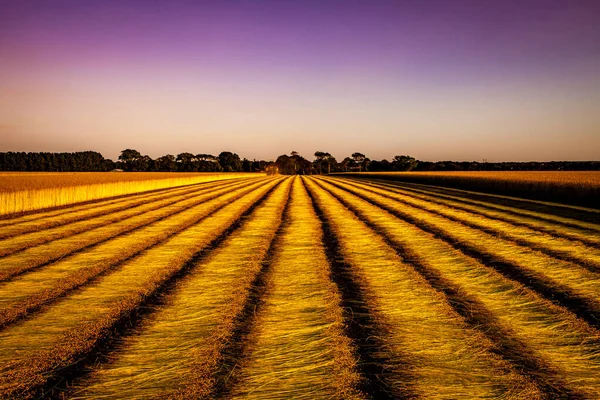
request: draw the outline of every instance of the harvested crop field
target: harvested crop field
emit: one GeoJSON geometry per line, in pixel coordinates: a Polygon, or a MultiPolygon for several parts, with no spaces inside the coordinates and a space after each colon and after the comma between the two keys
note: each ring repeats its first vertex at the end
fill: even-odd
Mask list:
{"type": "Polygon", "coordinates": [[[256,175],[107,198],[19,215],[4,215],[0,220],[0,398],[146,399],[251,398],[263,399],[464,398],[600,398],[600,210],[415,184],[348,177],[268,177],[256,175]]]}
{"type": "Polygon", "coordinates": [[[423,172],[373,172],[351,173],[340,173],[336,175],[351,177],[380,180],[379,179],[430,185],[502,195],[513,196],[544,201],[554,201],[569,204],[597,208],[600,203],[600,171],[465,171],[423,172]]]}

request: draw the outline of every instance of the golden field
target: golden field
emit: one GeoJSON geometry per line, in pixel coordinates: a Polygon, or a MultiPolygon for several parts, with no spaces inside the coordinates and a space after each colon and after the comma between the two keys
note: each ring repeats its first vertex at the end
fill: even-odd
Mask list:
{"type": "Polygon", "coordinates": [[[30,211],[117,196],[218,180],[246,177],[254,177],[258,174],[244,173],[186,173],[134,172],[130,173],[104,172],[47,173],[25,172],[2,172],[0,176],[0,215],[30,211]]]}
{"type": "Polygon", "coordinates": [[[139,399],[289,398],[312,399],[390,399],[394,398],[495,399],[600,398],[600,210],[408,183],[369,179],[333,176],[320,177],[242,176],[131,194],[22,214],[8,214],[0,219],[0,398],[139,399]]]}
{"type": "Polygon", "coordinates": [[[347,176],[360,177],[368,179],[379,179],[431,185],[499,194],[504,195],[559,202],[586,206],[599,207],[600,201],[600,171],[459,171],[437,172],[381,172],[341,173],[340,176],[347,176]]]}

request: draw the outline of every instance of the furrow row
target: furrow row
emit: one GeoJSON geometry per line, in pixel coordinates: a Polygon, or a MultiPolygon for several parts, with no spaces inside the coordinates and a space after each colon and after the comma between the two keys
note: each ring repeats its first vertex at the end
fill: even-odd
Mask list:
{"type": "MultiPolygon", "coordinates": [[[[129,223],[129,219],[165,207],[176,204],[219,189],[218,187],[196,187],[185,190],[175,190],[159,196],[147,197],[141,200],[137,199],[117,206],[110,206],[108,211],[102,210],[99,214],[76,219],[77,221],[67,223],[54,227],[21,234],[0,240],[0,257],[13,254],[17,251],[89,231],[95,228],[99,228],[116,223],[129,223]]],[[[230,182],[228,186],[221,183],[220,187],[232,187],[230,182]]]]}
{"type": "Polygon", "coordinates": [[[468,255],[487,265],[492,266],[511,279],[516,280],[538,292],[545,297],[570,309],[593,326],[597,327],[600,316],[600,275],[591,271],[585,267],[551,257],[534,250],[455,222],[435,214],[403,204],[383,196],[337,181],[329,180],[331,184],[360,197],[384,209],[397,217],[441,238],[468,255]]]}
{"type": "Polygon", "coordinates": [[[387,373],[380,377],[394,392],[394,397],[463,398],[517,397],[522,398],[538,398],[543,394],[529,379],[517,373],[511,364],[496,354],[494,343],[481,332],[469,326],[459,314],[450,306],[445,295],[435,290],[425,278],[418,273],[411,264],[403,260],[385,240],[312,179],[306,179],[307,185],[340,244],[341,255],[351,267],[350,274],[366,295],[367,307],[384,334],[376,339],[380,351],[388,353],[389,364],[386,368],[387,373]]]}
{"type": "Polygon", "coordinates": [[[0,333],[0,394],[4,397],[35,397],[66,379],[81,367],[82,363],[94,361],[91,355],[118,331],[119,326],[127,323],[132,315],[149,299],[155,298],[174,279],[180,279],[193,265],[194,258],[217,241],[221,241],[232,225],[240,224],[243,216],[252,211],[258,202],[275,188],[282,180],[269,180],[266,185],[260,185],[243,197],[233,200],[208,217],[178,233],[166,241],[147,250],[128,261],[116,271],[103,277],[92,285],[72,293],[39,314],[5,330],[0,333]]]}
{"type": "Polygon", "coordinates": [[[0,327],[6,326],[39,309],[42,305],[47,306],[53,301],[73,290],[91,282],[102,274],[119,269],[121,265],[150,247],[158,245],[171,237],[214,213],[231,201],[242,197],[256,188],[267,183],[266,180],[223,193],[219,196],[178,212],[127,235],[115,237],[98,246],[48,265],[0,284],[0,327]]]}
{"type": "Polygon", "coordinates": [[[562,307],[558,307],[517,282],[509,280],[494,270],[463,254],[444,241],[360,198],[325,182],[319,181],[320,186],[333,195],[376,231],[383,235],[393,248],[438,290],[446,295],[452,305],[470,325],[477,328],[495,343],[500,354],[516,366],[520,372],[532,378],[549,397],[591,397],[600,391],[600,334],[562,307]]]}
{"type": "Polygon", "coordinates": [[[291,181],[289,179],[274,191],[264,203],[257,208],[239,228],[208,256],[193,265],[188,276],[177,283],[173,290],[161,299],[161,304],[155,308],[133,335],[125,338],[103,366],[95,367],[90,375],[81,379],[71,391],[74,398],[85,399],[135,397],[141,399],[174,396],[182,398],[204,398],[214,393],[218,382],[216,376],[224,357],[224,349],[230,345],[237,317],[242,311],[249,298],[257,277],[261,274],[271,243],[281,222],[283,210],[287,202],[291,181]]]}
{"type": "Polygon", "coordinates": [[[438,204],[408,196],[400,193],[378,188],[368,185],[349,183],[355,187],[365,191],[383,196],[414,208],[434,214],[463,225],[467,226],[520,245],[532,248],[552,257],[586,266],[593,271],[600,271],[600,249],[593,246],[587,246],[578,241],[574,241],[559,237],[550,235],[524,227],[501,221],[480,216],[471,212],[460,210],[445,204],[438,204]]]}
{"type": "Polygon", "coordinates": [[[528,228],[558,238],[564,238],[580,242],[590,246],[600,246],[600,236],[594,235],[600,228],[590,229],[590,224],[586,228],[573,226],[577,221],[557,221],[555,216],[540,214],[536,216],[521,212],[516,209],[498,207],[491,203],[470,200],[462,197],[441,194],[436,192],[402,185],[396,185],[375,181],[356,180],[367,185],[387,190],[436,204],[450,207],[494,220],[510,223],[516,226],[528,228]]]}
{"type": "MultiPolygon", "coordinates": [[[[118,238],[125,240],[132,234],[147,228],[151,228],[173,216],[189,211],[193,207],[202,206],[209,201],[214,200],[223,195],[250,185],[248,182],[241,183],[237,182],[225,187],[212,190],[197,196],[188,197],[174,203],[104,226],[28,248],[7,256],[0,258],[0,281],[4,281],[31,270],[45,266],[58,260],[90,250],[94,246],[104,245],[118,238]]],[[[137,246],[144,244],[143,239],[133,244],[137,246]]]]}
{"type": "Polygon", "coordinates": [[[299,177],[295,179],[286,220],[276,244],[267,277],[261,306],[257,311],[245,344],[239,368],[233,371],[231,389],[226,393],[225,398],[308,398],[355,399],[365,397],[357,388],[360,378],[356,370],[356,363],[351,342],[344,333],[344,318],[341,306],[341,296],[337,287],[331,279],[330,269],[322,242],[322,232],[318,218],[312,207],[310,199],[299,177]]]}
{"type": "MultiPolygon", "coordinates": [[[[59,216],[52,213],[39,212],[28,216],[30,218],[37,217],[34,219],[30,219],[19,222],[18,218],[12,221],[0,221],[0,240],[18,235],[46,230],[89,219],[106,215],[150,202],[190,193],[217,188],[235,183],[231,181],[225,180],[164,189],[148,192],[123,196],[116,199],[102,200],[92,204],[88,204],[84,206],[76,205],[65,208],[59,216]]],[[[235,182],[242,182],[248,179],[240,179],[235,182]]]]}
{"type": "MultiPolygon", "coordinates": [[[[594,230],[598,229],[597,227],[600,223],[600,213],[597,209],[593,209],[563,204],[539,201],[472,191],[436,186],[404,182],[397,182],[376,180],[377,183],[383,183],[394,186],[398,186],[405,188],[424,190],[428,193],[440,194],[457,198],[461,201],[467,201],[515,213],[519,215],[525,215],[556,223],[557,222],[570,226],[584,228],[589,227],[594,230]]],[[[372,181],[368,180],[359,179],[362,181],[372,181]]]]}
{"type": "Polygon", "coordinates": [[[0,398],[149,399],[284,398],[381,399],[404,398],[596,398],[600,392],[600,240],[595,233],[600,230],[587,209],[423,185],[326,176],[248,179],[188,186],[101,201],[0,220],[0,263],[0,398]]]}

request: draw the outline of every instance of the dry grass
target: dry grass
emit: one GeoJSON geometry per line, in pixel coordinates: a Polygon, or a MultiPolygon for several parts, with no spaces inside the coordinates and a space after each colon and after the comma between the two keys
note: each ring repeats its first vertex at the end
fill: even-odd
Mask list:
{"type": "MultiPolygon", "coordinates": [[[[224,205],[242,197],[268,182],[264,181],[238,188],[224,189],[220,195],[210,199],[203,198],[195,204],[185,204],[180,208],[176,209],[175,213],[128,234],[114,238],[95,247],[69,257],[64,258],[41,269],[0,284],[0,326],[8,324],[69,291],[86,283],[98,275],[110,269],[117,269],[122,262],[190,227],[207,217],[224,205]]],[[[11,260],[16,257],[8,257],[0,261],[11,260]]],[[[166,207],[163,212],[170,210],[166,207]]]]}
{"type": "Polygon", "coordinates": [[[256,177],[256,174],[246,173],[191,173],[187,174],[171,173],[109,173],[20,173],[0,174],[0,215],[10,214],[42,209],[134,193],[226,179],[256,177]]]}
{"type": "Polygon", "coordinates": [[[309,188],[324,213],[340,243],[343,257],[352,267],[352,272],[368,297],[369,307],[387,334],[379,339],[383,342],[380,351],[390,352],[387,358],[391,360],[389,381],[399,396],[405,395],[429,398],[489,398],[506,396],[526,398],[535,398],[540,396],[533,384],[515,373],[508,364],[493,354],[493,345],[483,334],[470,328],[448,303],[445,297],[430,287],[428,283],[397,255],[380,237],[329,194],[321,189],[312,180],[307,180],[309,188]]]}
{"type": "MultiPolygon", "coordinates": [[[[216,199],[220,196],[227,195],[225,199],[241,195],[245,186],[250,184],[234,182],[232,185],[212,191],[206,194],[192,197],[161,208],[137,215],[121,221],[73,235],[67,235],[63,238],[39,245],[35,245],[22,251],[0,258],[0,281],[5,280],[13,276],[65,257],[70,254],[108,240],[108,242],[102,244],[101,258],[107,255],[118,258],[120,253],[119,249],[123,246],[130,247],[132,251],[141,246],[143,248],[155,242],[153,238],[160,237],[179,228],[180,224],[176,221],[193,221],[204,214],[196,215],[194,206],[200,206],[201,210],[207,211],[222,204],[224,199],[216,199]],[[176,218],[164,219],[174,214],[176,218]],[[135,228],[145,228],[136,233],[135,228]],[[124,241],[124,245],[114,245],[124,241]],[[152,225],[156,220],[160,223],[152,225]]],[[[93,252],[86,252],[78,255],[87,264],[91,264],[96,258],[93,252]]],[[[12,240],[19,243],[19,237],[12,240]]],[[[260,182],[253,185],[261,185],[260,182]]]]}
{"type": "MultiPolygon", "coordinates": [[[[326,398],[350,399],[355,398],[597,398],[600,391],[600,288],[600,221],[595,210],[417,184],[331,177],[272,178],[252,174],[255,178],[174,187],[0,219],[0,398],[326,398]]],[[[52,174],[40,174],[41,179],[54,179],[52,174]]]]}
{"type": "Polygon", "coordinates": [[[551,201],[563,202],[588,206],[598,208],[598,201],[600,197],[600,171],[501,171],[497,172],[479,171],[459,171],[455,172],[401,172],[345,173],[340,175],[360,177],[370,179],[385,179],[479,191],[551,201]]]}
{"type": "MultiPolygon", "coordinates": [[[[423,200],[400,193],[359,184],[355,187],[361,188],[365,194],[376,193],[398,201],[403,204],[439,215],[461,224],[469,226],[507,240],[542,251],[562,256],[562,257],[600,270],[600,250],[594,246],[587,246],[578,241],[574,241],[561,237],[554,236],[526,227],[488,218],[452,207],[449,205],[432,203],[431,201],[423,200]]],[[[587,224],[589,229],[600,228],[600,226],[592,224],[587,224]]]]}
{"type": "Polygon", "coordinates": [[[440,235],[447,238],[453,243],[457,243],[478,253],[515,266],[532,280],[539,281],[558,292],[563,292],[577,297],[586,301],[586,306],[596,313],[600,311],[600,274],[591,271],[584,265],[580,265],[554,258],[525,246],[519,245],[501,238],[455,222],[435,214],[400,203],[392,199],[370,192],[366,193],[351,185],[335,182],[339,186],[352,193],[367,197],[372,201],[388,210],[392,210],[399,215],[405,215],[409,219],[414,219],[427,226],[433,227],[440,235]]]}
{"type": "Polygon", "coordinates": [[[433,203],[449,207],[493,219],[506,222],[520,226],[524,226],[539,232],[547,233],[554,236],[589,243],[595,246],[600,246],[600,230],[597,238],[589,233],[598,229],[598,225],[569,218],[561,218],[560,216],[547,214],[471,199],[460,195],[460,190],[452,194],[436,191],[423,189],[416,185],[396,184],[385,183],[381,181],[373,181],[357,180],[361,183],[373,187],[383,189],[389,192],[397,193],[433,203]]]}
{"type": "Polygon", "coordinates": [[[354,399],[363,397],[355,388],[360,379],[355,370],[356,366],[348,338],[344,336],[340,294],[330,278],[329,266],[321,240],[320,222],[311,205],[311,201],[300,179],[295,177],[288,213],[288,218],[276,246],[266,284],[266,291],[252,331],[249,336],[246,352],[247,356],[242,362],[231,397],[236,398],[274,399],[285,398],[307,398],[354,399]]]}
{"type": "Polygon", "coordinates": [[[192,256],[207,246],[233,223],[260,198],[280,181],[276,179],[245,196],[232,202],[209,217],[125,263],[120,269],[104,277],[94,285],[85,288],[65,298],[40,314],[19,324],[8,328],[0,333],[0,366],[0,395],[7,397],[24,397],[33,395],[40,388],[60,370],[68,368],[93,349],[102,338],[112,334],[114,328],[131,314],[145,298],[152,295],[169,279],[181,270],[192,256]]]}
{"type": "Polygon", "coordinates": [[[494,270],[464,255],[445,242],[394,216],[374,205],[332,185],[319,181],[326,189],[342,199],[361,217],[378,228],[415,262],[458,294],[454,300],[470,307],[472,315],[479,313],[480,317],[473,322],[502,346],[507,356],[520,364],[525,373],[536,376],[539,381],[558,390],[564,385],[567,389],[587,397],[593,397],[600,392],[600,334],[567,311],[541,298],[537,294],[517,283],[509,280],[494,270]],[[513,344],[507,343],[506,337],[512,338],[513,344]],[[478,306],[483,308],[478,311],[474,310],[478,306]]]}
{"type": "Polygon", "coordinates": [[[469,178],[494,181],[519,182],[538,183],[552,185],[566,185],[575,184],[583,186],[600,187],[600,171],[439,171],[437,172],[373,172],[361,173],[361,175],[375,178],[387,176],[416,176],[437,177],[460,178],[469,178]]]}
{"type": "Polygon", "coordinates": [[[108,199],[82,205],[73,205],[57,210],[24,215],[19,217],[0,220],[0,239],[49,229],[110,214],[158,200],[171,198],[188,193],[197,193],[222,186],[231,184],[232,180],[225,180],[205,183],[204,184],[164,189],[147,193],[135,194],[115,199],[108,199]]]}
{"type": "Polygon", "coordinates": [[[291,179],[288,179],[261,205],[253,212],[240,228],[206,259],[196,264],[187,278],[177,286],[175,292],[163,299],[164,305],[145,322],[138,335],[128,337],[110,363],[101,368],[97,368],[74,392],[74,397],[95,399],[132,397],[152,399],[163,396],[179,394],[183,397],[196,398],[206,398],[213,392],[216,382],[214,377],[222,360],[222,351],[231,338],[236,316],[243,308],[256,275],[260,272],[263,260],[280,223],[283,209],[289,194],[291,179]],[[188,388],[183,385],[183,381],[188,382],[188,388]]]}
{"type": "MultiPolygon", "coordinates": [[[[30,232],[26,231],[0,240],[0,257],[13,253],[17,251],[81,233],[91,231],[96,228],[109,227],[104,234],[99,231],[89,232],[91,237],[95,238],[99,241],[106,237],[119,234],[124,229],[118,230],[118,226],[131,229],[152,220],[152,216],[157,219],[165,215],[165,211],[169,211],[179,208],[183,209],[227,191],[221,188],[221,192],[203,187],[194,187],[183,191],[176,189],[169,190],[159,196],[146,196],[142,199],[124,204],[100,207],[94,211],[101,214],[89,216],[89,211],[70,213],[69,217],[76,220],[72,222],[68,222],[55,227],[51,227],[30,232]],[[136,216],[141,216],[136,221],[136,216]],[[160,213],[152,213],[156,210],[160,213]]],[[[227,189],[232,190],[241,184],[236,181],[233,185],[228,181],[227,189]]],[[[84,247],[94,242],[83,240],[80,236],[78,239],[84,247]]],[[[34,229],[30,226],[17,226],[13,227],[19,229],[34,229]]]]}

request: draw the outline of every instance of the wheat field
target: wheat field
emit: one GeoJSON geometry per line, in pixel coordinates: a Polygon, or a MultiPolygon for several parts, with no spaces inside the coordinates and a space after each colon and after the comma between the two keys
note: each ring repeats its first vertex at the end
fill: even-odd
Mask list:
{"type": "Polygon", "coordinates": [[[600,398],[600,210],[440,187],[340,176],[298,177],[255,175],[180,183],[140,193],[118,193],[54,208],[22,213],[3,207],[0,219],[0,398],[115,399],[282,399],[394,399],[398,398],[501,399],[600,398]]]}
{"type": "Polygon", "coordinates": [[[247,178],[256,177],[255,173],[187,173],[133,172],[124,174],[113,172],[84,172],[62,173],[36,172],[0,172],[0,215],[29,212],[46,208],[57,207],[105,198],[163,189],[206,182],[238,178],[247,178]]]}

